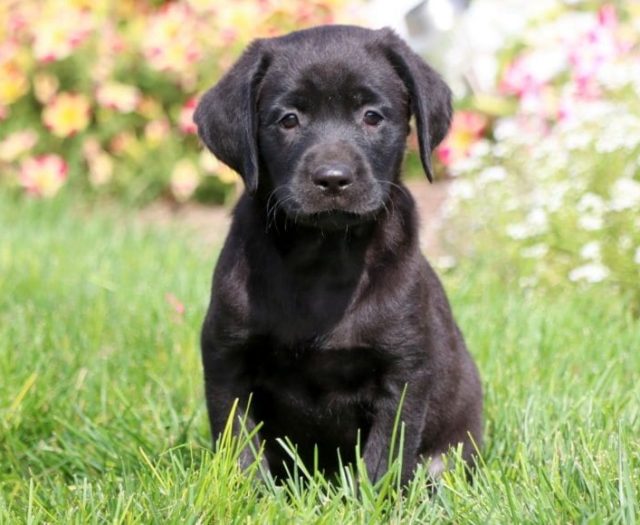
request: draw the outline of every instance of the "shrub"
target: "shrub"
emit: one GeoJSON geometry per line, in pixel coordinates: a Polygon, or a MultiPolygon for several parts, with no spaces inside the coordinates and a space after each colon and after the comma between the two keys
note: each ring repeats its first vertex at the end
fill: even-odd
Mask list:
{"type": "Polygon", "coordinates": [[[224,2],[217,0],[152,1],[132,0],[113,2],[106,0],[24,0],[0,3],[0,186],[22,188],[32,195],[51,196],[66,183],[93,192],[110,194],[141,202],[164,195],[181,202],[194,197],[221,203],[233,190],[237,177],[209,154],[202,154],[191,118],[198,93],[216,81],[252,38],[353,17],[346,9],[344,0],[312,0],[307,2],[263,0],[224,2]],[[37,168],[44,158],[62,160],[63,178],[37,168]]]}
{"type": "Polygon", "coordinates": [[[504,48],[502,60],[504,65],[490,95],[505,97],[515,110],[510,114],[492,119],[485,136],[466,145],[466,154],[449,168],[456,177],[448,210],[451,224],[448,235],[452,247],[463,247],[466,253],[498,249],[504,266],[497,270],[516,275],[523,287],[542,286],[549,290],[567,281],[591,286],[603,281],[635,296],[640,306],[640,48],[637,36],[640,25],[640,10],[635,6],[617,10],[612,4],[594,8],[587,4],[572,8],[558,5],[530,23],[526,31],[504,48]]]}

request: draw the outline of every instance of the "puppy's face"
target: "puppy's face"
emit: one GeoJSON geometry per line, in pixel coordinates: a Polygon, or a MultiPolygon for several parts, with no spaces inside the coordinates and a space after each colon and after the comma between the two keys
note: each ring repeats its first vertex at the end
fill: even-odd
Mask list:
{"type": "Polygon", "coordinates": [[[391,186],[397,182],[412,112],[416,118],[421,157],[427,175],[431,178],[430,153],[446,134],[451,116],[450,92],[439,76],[416,55],[390,30],[375,31],[349,26],[324,26],[254,43],[217,85],[203,96],[194,116],[202,140],[218,157],[242,175],[248,191],[263,202],[266,214],[281,212],[294,221],[324,228],[338,228],[369,220],[385,207],[391,186]]]}
{"type": "Polygon", "coordinates": [[[268,177],[266,181],[273,205],[298,222],[323,226],[342,225],[366,220],[384,207],[390,188],[399,172],[408,128],[409,112],[407,90],[390,64],[356,48],[340,54],[330,49],[307,48],[301,58],[299,49],[284,47],[274,59],[263,80],[258,99],[258,139],[260,160],[268,177]],[[291,67],[300,58],[301,66],[291,67]]]}

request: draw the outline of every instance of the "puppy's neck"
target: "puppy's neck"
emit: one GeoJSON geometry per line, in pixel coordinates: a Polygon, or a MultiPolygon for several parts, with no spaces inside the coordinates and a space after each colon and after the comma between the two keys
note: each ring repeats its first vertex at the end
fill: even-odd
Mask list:
{"type": "Polygon", "coordinates": [[[417,226],[417,216],[413,199],[406,189],[398,185],[397,189],[393,187],[386,206],[375,215],[362,222],[341,227],[322,228],[298,223],[286,217],[269,218],[261,201],[244,195],[238,207],[250,208],[253,221],[258,228],[252,231],[261,238],[255,238],[250,244],[266,246],[277,251],[281,259],[290,271],[313,272],[331,272],[340,270],[362,268],[369,265],[368,261],[384,261],[387,257],[398,259],[399,254],[408,255],[418,249],[417,226]]]}
{"type": "Polygon", "coordinates": [[[370,245],[376,229],[376,223],[372,221],[366,223],[339,229],[326,230],[297,224],[287,224],[285,228],[270,229],[267,233],[273,245],[290,271],[313,272],[323,272],[348,274],[350,269],[361,267],[367,249],[370,245]]]}

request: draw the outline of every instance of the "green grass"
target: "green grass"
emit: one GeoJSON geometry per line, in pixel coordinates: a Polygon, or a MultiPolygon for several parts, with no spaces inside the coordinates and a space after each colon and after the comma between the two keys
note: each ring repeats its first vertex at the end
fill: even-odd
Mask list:
{"type": "Polygon", "coordinates": [[[233,461],[238,446],[231,444],[215,455],[209,452],[198,345],[198,329],[207,302],[211,269],[217,254],[181,230],[145,231],[118,208],[97,213],[65,202],[16,202],[0,196],[0,523],[327,523],[635,523],[639,517],[640,436],[640,322],[632,317],[626,299],[603,288],[585,289],[569,288],[551,296],[523,291],[495,272],[492,260],[470,260],[444,278],[455,312],[485,380],[487,441],[475,483],[468,484],[459,468],[446,474],[436,495],[429,498],[419,478],[401,498],[390,476],[375,490],[364,481],[357,492],[349,475],[333,486],[317,474],[303,484],[301,472],[285,486],[275,487],[238,472],[233,461]],[[166,295],[170,293],[185,305],[184,316],[177,312],[166,295]]]}

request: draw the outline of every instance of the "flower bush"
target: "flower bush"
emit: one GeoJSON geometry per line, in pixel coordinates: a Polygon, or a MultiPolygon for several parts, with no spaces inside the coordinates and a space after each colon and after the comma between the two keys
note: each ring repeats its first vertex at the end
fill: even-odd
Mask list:
{"type": "Polygon", "coordinates": [[[108,193],[139,202],[166,195],[180,202],[193,198],[221,202],[232,192],[238,178],[209,154],[202,155],[192,118],[198,95],[226,70],[251,39],[317,24],[351,20],[355,15],[347,10],[345,0],[240,0],[232,2],[217,0],[162,1],[158,0],[20,0],[0,3],[0,185],[41,197],[52,196],[66,184],[99,193],[108,193]]]}
{"type": "MultiPolygon", "coordinates": [[[[499,248],[503,266],[497,270],[516,275],[522,287],[543,286],[549,290],[567,281],[585,285],[607,282],[635,296],[640,307],[640,40],[640,8],[636,4],[625,5],[548,2],[547,12],[531,21],[526,30],[503,51],[502,66],[492,92],[475,94],[476,99],[490,95],[504,98],[514,110],[501,115],[485,115],[491,122],[483,136],[456,148],[447,167],[456,178],[447,212],[455,227],[448,229],[452,247],[465,247],[468,253],[499,248]]],[[[462,133],[454,123],[452,135],[462,133]]],[[[446,140],[455,146],[455,138],[446,140]]],[[[467,106],[474,106],[473,96],[467,106]]]]}

